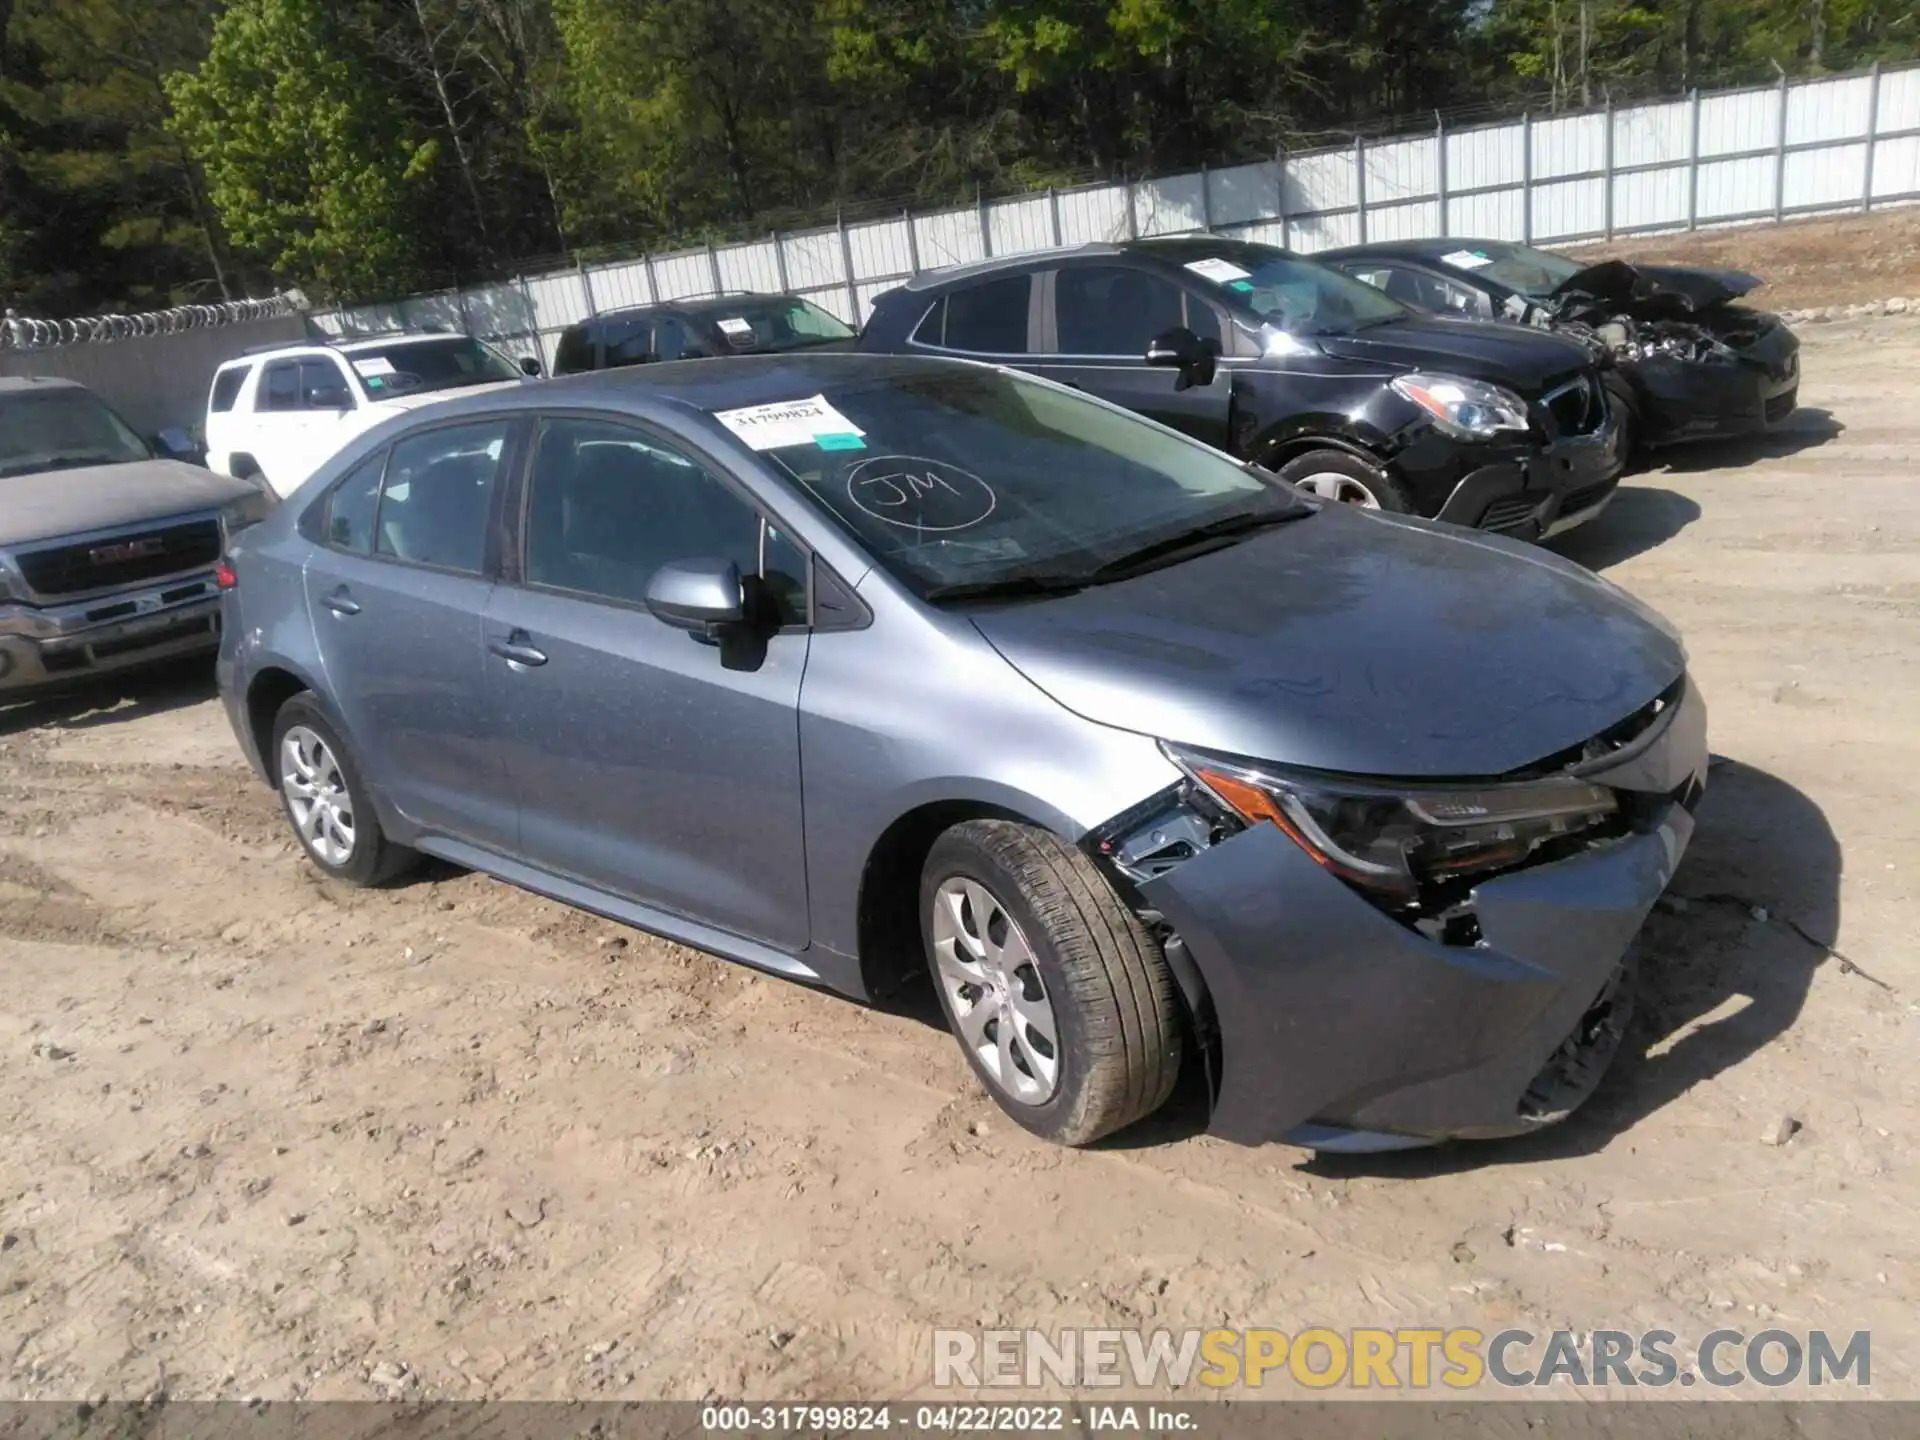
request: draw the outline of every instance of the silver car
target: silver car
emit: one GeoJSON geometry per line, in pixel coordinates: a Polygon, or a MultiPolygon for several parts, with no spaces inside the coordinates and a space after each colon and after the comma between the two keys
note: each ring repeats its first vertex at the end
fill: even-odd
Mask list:
{"type": "Polygon", "coordinates": [[[347,449],[233,548],[219,674],[234,729],[316,866],[345,882],[377,884],[425,852],[743,963],[866,1000],[928,975],[969,1066],[1017,1123],[1063,1144],[1087,1144],[1155,1111],[1188,1063],[1209,1085],[1213,1130],[1234,1140],[1367,1150],[1519,1132],[1564,1116],[1594,1089],[1632,1006],[1632,940],[1687,845],[1707,766],[1704,712],[1675,633],[1641,604],[1580,567],[1518,543],[1304,498],[1274,477],[1143,418],[1047,381],[951,360],[820,354],[687,362],[474,396],[391,421],[347,449]]]}

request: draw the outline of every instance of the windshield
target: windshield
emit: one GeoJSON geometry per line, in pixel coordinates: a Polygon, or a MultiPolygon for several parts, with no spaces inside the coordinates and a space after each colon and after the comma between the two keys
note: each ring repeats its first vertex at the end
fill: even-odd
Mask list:
{"type": "Polygon", "coordinates": [[[1291,489],[1205,446],[1052,386],[990,370],[967,368],[826,388],[782,404],[719,412],[715,417],[787,473],[884,567],[920,596],[940,599],[944,590],[1027,580],[1077,582],[1143,549],[1206,526],[1247,516],[1304,514],[1291,489]]]}
{"type": "Polygon", "coordinates": [[[397,341],[389,346],[356,346],[345,355],[368,395],[375,400],[398,394],[413,394],[522,379],[521,370],[493,348],[468,336],[441,339],[397,341]]]}
{"type": "Polygon", "coordinates": [[[1297,335],[1337,335],[1408,317],[1408,309],[1374,288],[1327,267],[1268,246],[1241,244],[1222,247],[1218,253],[1183,260],[1187,270],[1231,293],[1276,328],[1297,335]]]}
{"type": "Polygon", "coordinates": [[[97,396],[79,387],[0,394],[0,477],[90,466],[127,463],[151,459],[147,445],[97,396]]]}
{"type": "Polygon", "coordinates": [[[1442,255],[1441,263],[1460,271],[1478,276],[1530,298],[1548,297],[1564,282],[1589,267],[1558,255],[1524,246],[1502,243],[1482,243],[1442,255]]]}
{"type": "Polygon", "coordinates": [[[788,297],[745,297],[737,304],[709,312],[729,350],[742,353],[763,353],[789,351],[853,338],[854,331],[830,313],[803,299],[788,297]]]}

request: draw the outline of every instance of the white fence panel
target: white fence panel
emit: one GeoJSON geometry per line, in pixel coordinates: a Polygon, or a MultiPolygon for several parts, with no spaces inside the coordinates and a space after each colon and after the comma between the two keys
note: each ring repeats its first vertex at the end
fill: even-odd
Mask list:
{"type": "Polygon", "coordinates": [[[1644,172],[1618,177],[1615,186],[1615,225],[1617,230],[1653,229],[1685,226],[1687,217],[1688,178],[1685,170],[1676,168],[1644,172]]]}
{"type": "MultiPolygon", "coordinates": [[[[1702,97],[1700,105],[1700,130],[1699,153],[1704,158],[1774,147],[1777,141],[1780,109],[1780,91],[1774,89],[1702,97]]],[[[1748,209],[1760,208],[1750,203],[1748,209]]]]}
{"type": "Polygon", "coordinates": [[[465,329],[465,320],[462,312],[459,292],[455,290],[413,297],[403,303],[402,311],[407,327],[448,329],[457,331],[465,329]]]}
{"type": "Polygon", "coordinates": [[[1882,74],[1876,131],[1881,134],[1920,127],[1920,67],[1882,74]]]}
{"type": "Polygon", "coordinates": [[[1289,157],[1286,209],[1291,216],[1348,209],[1357,204],[1357,191],[1354,155],[1351,149],[1310,153],[1289,157]]]}
{"type": "Polygon", "coordinates": [[[712,295],[716,289],[708,252],[702,250],[655,257],[653,262],[655,282],[663,299],[691,298],[712,295]]]}
{"type": "Polygon", "coordinates": [[[1529,196],[1532,209],[1531,234],[1536,243],[1549,243],[1555,240],[1598,235],[1605,231],[1605,181],[1582,179],[1552,182],[1536,185],[1529,196]]]}
{"type": "Polygon", "coordinates": [[[993,255],[998,256],[1048,249],[1052,246],[1051,206],[1047,197],[1042,195],[1034,198],[997,201],[988,206],[988,225],[993,255]]]}
{"type": "Polygon", "coordinates": [[[799,292],[807,292],[814,288],[844,281],[840,236],[837,229],[782,236],[782,242],[789,285],[799,292]]]}
{"type": "Polygon", "coordinates": [[[1874,159],[1873,192],[1874,198],[1911,197],[1920,194],[1920,137],[1908,137],[1899,139],[1878,141],[1874,159]]]}
{"type": "Polygon", "coordinates": [[[1063,243],[1069,245],[1094,242],[1123,240],[1128,237],[1127,192],[1124,186],[1099,186],[1062,192],[1059,197],[1063,243]]]}
{"type": "Polygon", "coordinates": [[[1789,90],[1787,140],[1790,145],[1857,138],[1865,134],[1872,82],[1871,77],[1850,77],[1810,82],[1796,86],[1789,90]]]}
{"type": "Polygon", "coordinates": [[[1771,211],[1777,161],[1773,155],[1740,159],[1704,162],[1698,172],[1696,216],[1701,221],[1720,219],[1771,211]]]}
{"type": "Polygon", "coordinates": [[[1449,204],[1450,217],[1447,229],[1449,235],[1469,238],[1520,241],[1524,236],[1525,217],[1521,192],[1517,188],[1496,192],[1451,198],[1449,204]]]}
{"type": "Polygon", "coordinates": [[[1785,203],[1790,210],[1801,207],[1842,205],[1860,200],[1864,191],[1865,144],[1846,145],[1788,154],[1785,175],[1785,203]]]}
{"type": "Polygon", "coordinates": [[[1278,216],[1282,179],[1281,167],[1274,161],[1209,172],[1211,207],[1216,228],[1241,225],[1278,216]]]}
{"type": "Polygon", "coordinates": [[[1144,236],[1189,233],[1205,230],[1207,224],[1204,179],[1201,173],[1195,172],[1139,183],[1135,188],[1135,203],[1139,233],[1144,236]]]}
{"type": "Polygon", "coordinates": [[[1462,191],[1498,185],[1519,185],[1524,175],[1523,126],[1513,124],[1452,133],[1447,136],[1449,190],[1462,191]]]}
{"type": "Polygon", "coordinates": [[[533,323],[541,330],[557,332],[585,317],[586,307],[577,272],[562,271],[527,280],[525,289],[532,308],[533,323]]]}
{"type": "Polygon", "coordinates": [[[591,268],[588,273],[594,309],[597,313],[652,304],[657,297],[651,286],[646,261],[633,261],[591,268]]]}
{"type": "Polygon", "coordinates": [[[1606,162],[1606,132],[1608,120],[1604,113],[1536,120],[1532,127],[1532,176],[1536,182],[1602,170],[1606,162]]]}
{"type": "Polygon", "coordinates": [[[848,226],[848,243],[856,279],[870,279],[910,275],[914,269],[912,248],[909,242],[910,221],[903,219],[848,226]]]}
{"type": "MultiPolygon", "coordinates": [[[[1636,107],[1616,112],[1614,164],[1619,168],[1686,161],[1690,148],[1691,107],[1688,102],[1678,102],[1636,107]]],[[[1684,222],[1684,206],[1679,217],[1684,222]]]]}
{"type": "Polygon", "coordinates": [[[1437,192],[1439,142],[1434,136],[1366,145],[1365,150],[1365,196],[1369,210],[1376,206],[1431,197],[1437,192]]]}
{"type": "Polygon", "coordinates": [[[977,209],[940,212],[915,218],[915,231],[922,268],[935,268],[985,259],[977,209]]]}
{"type": "Polygon", "coordinates": [[[779,292],[782,288],[773,242],[769,240],[746,245],[737,245],[719,248],[716,255],[723,289],[730,291],[779,292]]]}
{"type": "Polygon", "coordinates": [[[1439,206],[1435,200],[1396,204],[1376,210],[1370,202],[1367,214],[1368,240],[1377,241],[1424,238],[1439,233],[1439,206]]]}

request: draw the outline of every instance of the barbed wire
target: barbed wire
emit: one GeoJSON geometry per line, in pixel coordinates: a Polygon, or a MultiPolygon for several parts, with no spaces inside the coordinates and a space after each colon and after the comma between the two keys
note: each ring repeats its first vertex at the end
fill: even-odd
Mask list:
{"type": "Polygon", "coordinates": [[[0,352],[116,342],[292,315],[300,308],[300,296],[287,292],[264,300],[241,300],[183,306],[133,314],[106,315],[57,320],[19,316],[9,308],[0,320],[0,352]]]}

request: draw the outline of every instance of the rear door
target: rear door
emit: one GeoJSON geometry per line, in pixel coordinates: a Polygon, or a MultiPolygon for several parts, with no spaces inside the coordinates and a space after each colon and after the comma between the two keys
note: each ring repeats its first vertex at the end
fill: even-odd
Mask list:
{"type": "Polygon", "coordinates": [[[808,651],[806,554],[720,471],[676,441],[623,420],[560,414],[543,422],[529,479],[519,583],[503,583],[491,598],[486,625],[489,707],[500,715],[520,807],[520,854],[545,870],[787,950],[804,949],[808,936],[797,704],[808,651]],[[647,586],[662,563],[695,559],[733,560],[780,627],[757,647],[715,644],[655,619],[643,605],[647,586]]]}
{"type": "Polygon", "coordinates": [[[483,618],[498,554],[496,508],[525,423],[518,417],[501,416],[434,426],[406,436],[350,473],[328,494],[317,547],[305,570],[308,605],[332,698],[371,786],[421,829],[500,851],[513,849],[518,818],[498,749],[498,729],[487,703],[483,618]]]}
{"type": "Polygon", "coordinates": [[[1232,368],[1219,365],[1210,384],[1181,387],[1176,369],[1148,365],[1143,357],[1152,339],[1181,326],[1218,345],[1222,339],[1222,320],[1209,303],[1158,272],[1106,261],[1065,264],[1048,276],[1043,302],[1042,354],[1033,366],[1037,373],[1087,391],[1224,449],[1229,443],[1232,390],[1232,368]]]}

